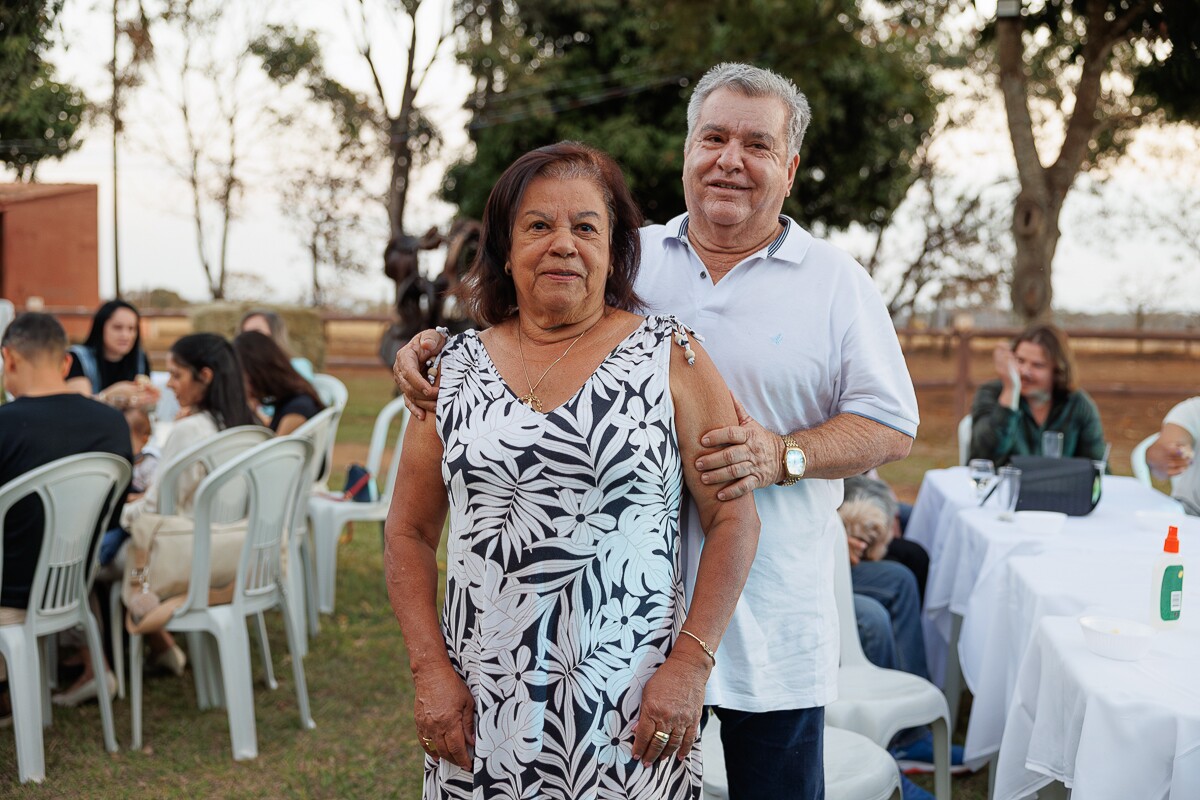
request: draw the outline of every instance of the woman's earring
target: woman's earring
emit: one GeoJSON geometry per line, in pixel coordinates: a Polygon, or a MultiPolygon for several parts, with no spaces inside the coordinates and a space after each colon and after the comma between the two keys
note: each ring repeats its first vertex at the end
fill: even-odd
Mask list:
{"type": "Polygon", "coordinates": [[[506,262],[504,269],[505,274],[511,276],[512,272],[510,263],[506,262]]]}

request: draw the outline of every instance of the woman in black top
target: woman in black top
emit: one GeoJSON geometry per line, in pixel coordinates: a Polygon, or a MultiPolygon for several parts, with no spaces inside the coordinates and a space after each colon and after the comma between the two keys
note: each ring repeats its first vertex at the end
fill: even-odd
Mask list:
{"type": "Polygon", "coordinates": [[[315,389],[293,368],[287,355],[270,337],[256,331],[248,331],[238,335],[232,343],[241,361],[247,394],[253,407],[265,403],[273,405],[273,412],[269,420],[262,420],[280,435],[289,434],[324,408],[315,389]]]}
{"type": "Polygon", "coordinates": [[[67,378],[68,387],[81,394],[87,394],[118,408],[152,406],[158,399],[159,393],[149,381],[150,364],[140,342],[140,317],[135,307],[127,302],[118,299],[106,302],[95,313],[90,333],[84,343],[70,347],[72,359],[67,378]]]}

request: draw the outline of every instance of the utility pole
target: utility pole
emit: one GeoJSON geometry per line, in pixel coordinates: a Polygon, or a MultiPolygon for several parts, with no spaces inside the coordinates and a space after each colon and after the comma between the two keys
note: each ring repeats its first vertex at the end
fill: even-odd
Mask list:
{"type": "Polygon", "coordinates": [[[111,113],[112,127],[112,186],[113,262],[115,295],[118,299],[122,295],[120,273],[118,207],[118,143],[120,130],[118,53],[119,35],[118,0],[113,0],[112,6],[113,40],[113,48],[111,68],[112,80],[111,113]]]}

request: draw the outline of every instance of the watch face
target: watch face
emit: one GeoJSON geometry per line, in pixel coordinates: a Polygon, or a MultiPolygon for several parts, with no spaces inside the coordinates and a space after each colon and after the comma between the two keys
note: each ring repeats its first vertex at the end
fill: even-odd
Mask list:
{"type": "Polygon", "coordinates": [[[786,469],[790,476],[795,477],[799,477],[803,476],[805,469],[805,457],[802,450],[795,448],[791,448],[786,451],[785,460],[786,469]]]}

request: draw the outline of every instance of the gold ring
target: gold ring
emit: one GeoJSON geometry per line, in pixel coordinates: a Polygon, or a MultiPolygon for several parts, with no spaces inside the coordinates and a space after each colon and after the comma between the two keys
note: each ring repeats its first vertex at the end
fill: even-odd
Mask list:
{"type": "Polygon", "coordinates": [[[653,735],[654,738],[660,742],[665,745],[670,741],[670,734],[662,731],[656,731],[653,735]]]}

